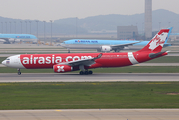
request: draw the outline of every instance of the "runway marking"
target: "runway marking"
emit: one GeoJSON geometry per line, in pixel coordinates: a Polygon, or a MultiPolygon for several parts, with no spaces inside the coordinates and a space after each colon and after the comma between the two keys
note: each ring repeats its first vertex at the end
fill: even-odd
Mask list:
{"type": "Polygon", "coordinates": [[[149,84],[172,84],[170,83],[146,83],[149,84]]]}
{"type": "Polygon", "coordinates": [[[0,86],[8,86],[12,84],[4,83],[0,83],[0,86]]]}
{"type": "Polygon", "coordinates": [[[42,80],[24,80],[22,81],[17,81],[20,82],[37,82],[42,80]]]}
{"type": "Polygon", "coordinates": [[[141,66],[139,64],[135,64],[132,66],[141,66]]]}
{"type": "Polygon", "coordinates": [[[64,86],[66,84],[51,84],[54,85],[58,85],[56,86],[60,85],[58,86],[64,86]]]}
{"type": "Polygon", "coordinates": [[[127,81],[129,79],[118,79],[116,80],[106,80],[109,81],[127,81]]]}
{"type": "Polygon", "coordinates": [[[62,110],[56,110],[54,111],[61,112],[62,112],[62,110]]]}

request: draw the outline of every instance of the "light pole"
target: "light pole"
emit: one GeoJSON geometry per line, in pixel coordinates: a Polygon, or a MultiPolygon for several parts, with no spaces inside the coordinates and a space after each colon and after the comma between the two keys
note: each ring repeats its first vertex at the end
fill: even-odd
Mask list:
{"type": "Polygon", "coordinates": [[[15,27],[15,35],[16,33],[16,21],[14,21],[15,27]]]}
{"type": "Polygon", "coordinates": [[[29,21],[30,25],[30,35],[31,33],[31,21],[29,21]]]}
{"type": "Polygon", "coordinates": [[[37,40],[38,38],[38,22],[40,21],[36,21],[37,23],[37,40]]]}
{"type": "Polygon", "coordinates": [[[3,22],[1,22],[2,26],[2,35],[3,33],[3,22]]]}
{"type": "Polygon", "coordinates": [[[76,37],[77,39],[78,30],[77,27],[78,23],[77,19],[78,19],[76,16],[76,37]]]}
{"type": "Polygon", "coordinates": [[[26,25],[26,35],[27,33],[27,21],[25,21],[26,25]]]}
{"type": "MultiPolygon", "coordinates": [[[[179,23],[179,22],[178,21],[178,23],[179,23]]],[[[179,32],[179,29],[178,30],[179,32]]]]}
{"type": "Polygon", "coordinates": [[[159,31],[161,29],[160,26],[161,26],[161,22],[159,22],[159,31]]]}
{"type": "Polygon", "coordinates": [[[22,21],[20,21],[21,25],[21,35],[22,33],[22,21]]]}
{"type": "Polygon", "coordinates": [[[45,41],[45,25],[46,21],[42,21],[44,22],[44,43],[45,41]]]}
{"type": "Polygon", "coordinates": [[[170,27],[170,23],[172,22],[168,22],[168,27],[170,27]]]}
{"type": "Polygon", "coordinates": [[[6,35],[7,33],[7,22],[5,22],[6,24],[6,35]]]}
{"type": "Polygon", "coordinates": [[[144,34],[144,21],[142,24],[142,34],[144,34]]]}
{"type": "Polygon", "coordinates": [[[9,22],[10,24],[10,35],[11,33],[11,22],[9,22]]]}
{"type": "Polygon", "coordinates": [[[50,45],[52,45],[52,22],[54,21],[50,20],[51,24],[51,41],[50,45]]]}
{"type": "Polygon", "coordinates": [[[136,26],[138,30],[138,23],[136,21],[136,26]]]}

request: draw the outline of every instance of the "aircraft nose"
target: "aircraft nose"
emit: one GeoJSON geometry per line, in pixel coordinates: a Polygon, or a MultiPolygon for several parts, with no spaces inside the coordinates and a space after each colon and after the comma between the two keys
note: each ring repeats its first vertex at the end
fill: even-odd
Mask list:
{"type": "Polygon", "coordinates": [[[2,64],[5,65],[6,65],[6,60],[2,61],[2,64]]]}

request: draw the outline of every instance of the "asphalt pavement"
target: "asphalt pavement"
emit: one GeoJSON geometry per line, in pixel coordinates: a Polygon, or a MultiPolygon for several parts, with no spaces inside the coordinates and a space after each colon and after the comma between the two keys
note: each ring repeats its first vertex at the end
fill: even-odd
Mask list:
{"type": "Polygon", "coordinates": [[[178,120],[179,118],[179,109],[74,109],[57,109],[55,110],[0,110],[0,120],[178,120]]]}
{"type": "Polygon", "coordinates": [[[0,73],[0,83],[9,82],[113,82],[122,81],[127,82],[131,81],[135,82],[142,81],[179,81],[179,73],[95,73],[91,75],[80,75],[77,73],[22,73],[21,75],[17,75],[17,73],[0,73]]]}

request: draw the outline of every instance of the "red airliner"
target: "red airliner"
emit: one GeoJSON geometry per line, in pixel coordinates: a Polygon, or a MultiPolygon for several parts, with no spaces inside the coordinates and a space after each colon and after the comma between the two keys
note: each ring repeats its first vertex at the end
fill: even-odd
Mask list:
{"type": "Polygon", "coordinates": [[[2,64],[8,67],[17,68],[19,76],[21,74],[20,69],[44,69],[48,68],[52,69],[57,73],[61,73],[73,71],[80,70],[80,74],[90,74],[94,73],[90,70],[88,72],[88,69],[98,68],[113,67],[121,67],[128,66],[140,63],[159,57],[169,54],[168,53],[167,51],[163,52],[161,52],[162,49],[165,41],[168,35],[169,29],[161,29],[159,33],[155,35],[153,39],[142,49],[138,51],[134,52],[129,52],[109,53],[77,53],[57,54],[24,54],[11,56],[2,62],[2,64]]]}

